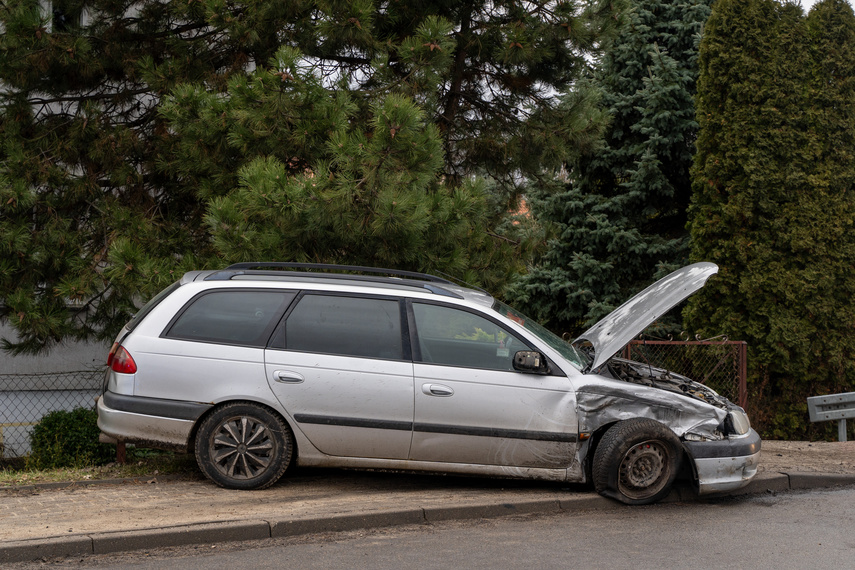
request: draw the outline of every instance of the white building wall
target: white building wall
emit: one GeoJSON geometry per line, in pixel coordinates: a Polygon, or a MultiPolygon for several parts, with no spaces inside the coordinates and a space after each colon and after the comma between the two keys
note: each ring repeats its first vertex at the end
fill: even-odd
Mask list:
{"type": "MultiPolygon", "coordinates": [[[[110,348],[111,342],[105,343],[70,343],[58,346],[45,355],[35,356],[13,356],[0,352],[0,374],[37,374],[87,370],[104,365],[110,348]]],[[[14,332],[8,325],[0,324],[0,337],[12,340],[16,338],[14,332]]]]}

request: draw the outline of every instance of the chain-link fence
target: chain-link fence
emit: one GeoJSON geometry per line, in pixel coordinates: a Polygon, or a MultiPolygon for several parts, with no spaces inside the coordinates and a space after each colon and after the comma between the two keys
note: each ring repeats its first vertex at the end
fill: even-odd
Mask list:
{"type": "MultiPolygon", "coordinates": [[[[101,390],[104,377],[104,369],[40,374],[0,374],[0,458],[21,457],[30,451],[29,433],[45,414],[55,410],[71,410],[77,407],[92,407],[101,390]]],[[[734,341],[631,341],[624,351],[624,357],[683,375],[707,385],[744,408],[747,404],[746,373],[746,343],[734,341]]]]}
{"type": "Polygon", "coordinates": [[[623,356],[630,360],[647,363],[655,367],[666,369],[706,385],[745,409],[747,404],[747,344],[743,341],[654,341],[636,340],[629,343],[625,349],[623,356]]]}
{"type": "Polygon", "coordinates": [[[55,410],[71,410],[77,407],[92,407],[96,398],[100,393],[104,377],[104,369],[38,374],[0,374],[0,458],[11,458],[23,456],[30,451],[29,436],[32,427],[38,423],[45,414],[55,410]]]}

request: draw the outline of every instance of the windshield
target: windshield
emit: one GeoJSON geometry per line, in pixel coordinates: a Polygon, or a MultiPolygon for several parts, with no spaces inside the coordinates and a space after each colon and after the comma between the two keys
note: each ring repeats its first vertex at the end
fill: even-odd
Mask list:
{"type": "Polygon", "coordinates": [[[591,361],[590,357],[553,333],[535,321],[509,306],[499,301],[494,301],[493,310],[502,315],[511,319],[522,326],[550,347],[558,352],[569,362],[580,371],[585,369],[590,365],[591,361]]]}

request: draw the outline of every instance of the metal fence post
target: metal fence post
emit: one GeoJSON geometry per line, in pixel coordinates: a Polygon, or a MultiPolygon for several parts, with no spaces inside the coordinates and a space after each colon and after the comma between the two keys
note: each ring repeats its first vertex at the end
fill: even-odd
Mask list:
{"type": "Polygon", "coordinates": [[[747,342],[741,340],[738,346],[739,357],[739,400],[738,405],[744,409],[747,407],[747,342]]]}

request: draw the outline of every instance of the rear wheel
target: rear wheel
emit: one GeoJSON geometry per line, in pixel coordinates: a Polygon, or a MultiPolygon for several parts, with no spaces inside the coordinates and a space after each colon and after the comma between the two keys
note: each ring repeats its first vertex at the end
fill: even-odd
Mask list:
{"type": "Polygon", "coordinates": [[[595,452],[592,471],[595,488],[601,494],[628,504],[646,504],[658,501],[668,494],[679,469],[682,457],[682,451],[679,439],[667,426],[650,419],[638,418],[617,423],[605,433],[595,452]]]}
{"type": "Polygon", "coordinates": [[[263,489],[275,483],[283,474],[289,465],[294,448],[292,432],[282,419],[272,411],[258,404],[237,402],[225,405],[217,409],[202,422],[196,435],[195,452],[198,466],[210,480],[223,487],[233,489],[263,489]]]}

